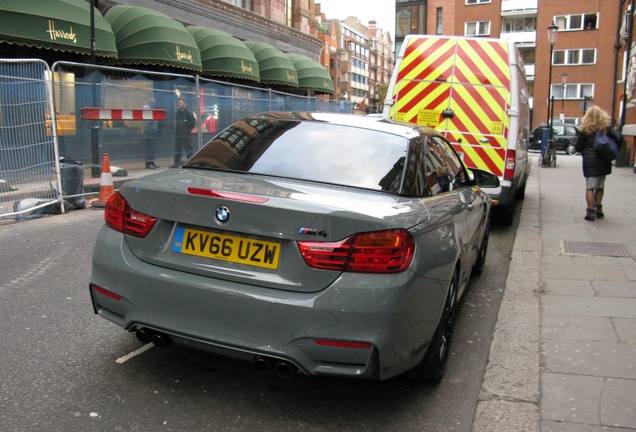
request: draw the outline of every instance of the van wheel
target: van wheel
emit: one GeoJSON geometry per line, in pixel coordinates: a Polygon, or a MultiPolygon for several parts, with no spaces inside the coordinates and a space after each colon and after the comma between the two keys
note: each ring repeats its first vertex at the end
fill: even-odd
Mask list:
{"type": "Polygon", "coordinates": [[[526,186],[527,182],[525,180],[523,184],[517,191],[516,194],[516,199],[521,200],[523,200],[525,197],[526,186]]]}
{"type": "Polygon", "coordinates": [[[499,206],[495,207],[496,212],[496,221],[506,226],[510,226],[513,224],[516,204],[517,200],[513,200],[509,205],[503,206],[499,207],[499,206]]]}
{"type": "Polygon", "coordinates": [[[569,155],[574,155],[576,152],[576,148],[574,144],[569,144],[566,148],[566,153],[569,155]]]}
{"type": "Polygon", "coordinates": [[[444,309],[433,338],[423,359],[410,373],[411,378],[427,383],[432,384],[438,383],[443,377],[445,372],[453,334],[458,296],[459,269],[456,267],[450,283],[444,309]]]}

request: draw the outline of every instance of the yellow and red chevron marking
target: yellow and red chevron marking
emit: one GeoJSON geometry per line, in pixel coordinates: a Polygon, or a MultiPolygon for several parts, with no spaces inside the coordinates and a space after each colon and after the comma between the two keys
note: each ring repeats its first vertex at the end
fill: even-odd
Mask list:
{"type": "Polygon", "coordinates": [[[391,116],[397,119],[431,126],[445,132],[448,138],[464,156],[464,160],[468,166],[486,169],[501,176],[507,143],[506,138],[509,126],[509,117],[505,114],[510,105],[510,70],[508,62],[508,48],[505,42],[456,38],[420,37],[409,40],[397,77],[393,97],[396,102],[392,108],[391,116]],[[442,112],[450,108],[455,114],[451,119],[443,119],[442,112]]]}

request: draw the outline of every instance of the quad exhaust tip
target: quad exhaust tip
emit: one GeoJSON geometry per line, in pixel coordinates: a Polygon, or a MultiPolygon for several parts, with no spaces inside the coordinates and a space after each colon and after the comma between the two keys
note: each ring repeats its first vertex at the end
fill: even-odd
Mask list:
{"type": "Polygon", "coordinates": [[[151,341],[152,333],[146,329],[142,328],[139,328],[135,333],[136,337],[141,343],[146,344],[150,343],[151,341]]]}
{"type": "Polygon", "coordinates": [[[267,374],[274,373],[281,378],[288,379],[295,375],[298,371],[298,368],[293,364],[283,360],[262,356],[256,356],[252,363],[254,368],[258,373],[266,375],[267,374]]]}
{"type": "MultiPolygon", "coordinates": [[[[298,372],[298,368],[290,362],[283,360],[265,356],[258,355],[253,359],[252,364],[256,372],[266,375],[272,373],[284,379],[288,379],[292,377],[298,372]]],[[[173,344],[173,340],[166,334],[145,328],[138,328],[135,333],[136,338],[143,344],[151,343],[155,346],[164,348],[173,344]]]]}
{"type": "Polygon", "coordinates": [[[140,328],[135,333],[136,337],[141,343],[146,344],[151,343],[158,347],[167,347],[173,343],[172,339],[168,336],[162,333],[149,330],[150,329],[140,328]]]}

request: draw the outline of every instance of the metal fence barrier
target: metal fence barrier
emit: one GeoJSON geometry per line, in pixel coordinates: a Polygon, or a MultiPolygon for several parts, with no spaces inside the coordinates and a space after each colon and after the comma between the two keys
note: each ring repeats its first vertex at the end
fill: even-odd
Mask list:
{"type": "Polygon", "coordinates": [[[173,164],[175,150],[174,146],[175,117],[179,98],[183,98],[195,116],[197,125],[192,132],[192,144],[196,151],[217,133],[239,119],[263,111],[295,111],[352,112],[352,104],[315,97],[303,96],[267,89],[207,79],[197,76],[67,62],[57,62],[50,68],[40,60],[0,60],[0,218],[15,217],[32,217],[40,213],[63,212],[67,209],[86,205],[83,197],[98,193],[103,155],[108,153],[114,182],[144,176],[157,170],[145,168],[149,157],[160,170],[173,164]],[[82,118],[82,110],[86,108],[100,108],[104,110],[140,110],[148,107],[167,111],[166,119],[153,123],[145,120],[117,117],[88,120],[82,118]],[[154,106],[148,105],[153,98],[154,106]]]}
{"type": "Polygon", "coordinates": [[[45,62],[35,59],[22,60],[16,59],[0,60],[0,217],[16,217],[28,213],[32,215],[42,212],[57,212],[62,211],[59,205],[62,199],[61,184],[59,173],[59,159],[54,134],[47,133],[47,125],[50,121],[53,104],[51,89],[51,71],[45,62]]]}

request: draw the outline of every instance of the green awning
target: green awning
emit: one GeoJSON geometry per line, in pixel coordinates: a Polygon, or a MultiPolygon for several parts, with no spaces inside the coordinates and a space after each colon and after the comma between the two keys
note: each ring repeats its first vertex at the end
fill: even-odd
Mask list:
{"type": "Polygon", "coordinates": [[[311,90],[317,93],[323,93],[334,94],[334,86],[333,81],[326,69],[319,63],[306,56],[298,54],[287,54],[294,66],[298,74],[299,88],[311,90]]]}
{"type": "MultiPolygon", "coordinates": [[[[91,55],[91,19],[90,4],[85,0],[48,0],[44,1],[14,0],[1,0],[0,5],[0,42],[4,42],[26,46],[91,55]]],[[[97,56],[117,58],[117,51],[115,37],[109,23],[95,7],[94,12],[95,40],[95,52],[97,56]]]]}
{"type": "Polygon", "coordinates": [[[200,51],[192,36],[181,23],[162,13],[150,9],[134,6],[118,5],[111,8],[104,17],[109,21],[116,38],[119,62],[133,64],[167,66],[176,67],[201,72],[201,66],[200,51]]]}
{"type": "Polygon", "coordinates": [[[251,50],[247,48],[243,42],[227,33],[217,29],[195,26],[190,26],[185,29],[193,36],[201,54],[202,70],[202,75],[219,76],[245,79],[260,82],[259,64],[251,50]]]}
{"type": "Polygon", "coordinates": [[[253,53],[259,65],[261,83],[282,85],[289,87],[298,87],[298,76],[293,64],[291,61],[283,52],[268,44],[261,42],[246,41],[245,44],[253,53]]]}

